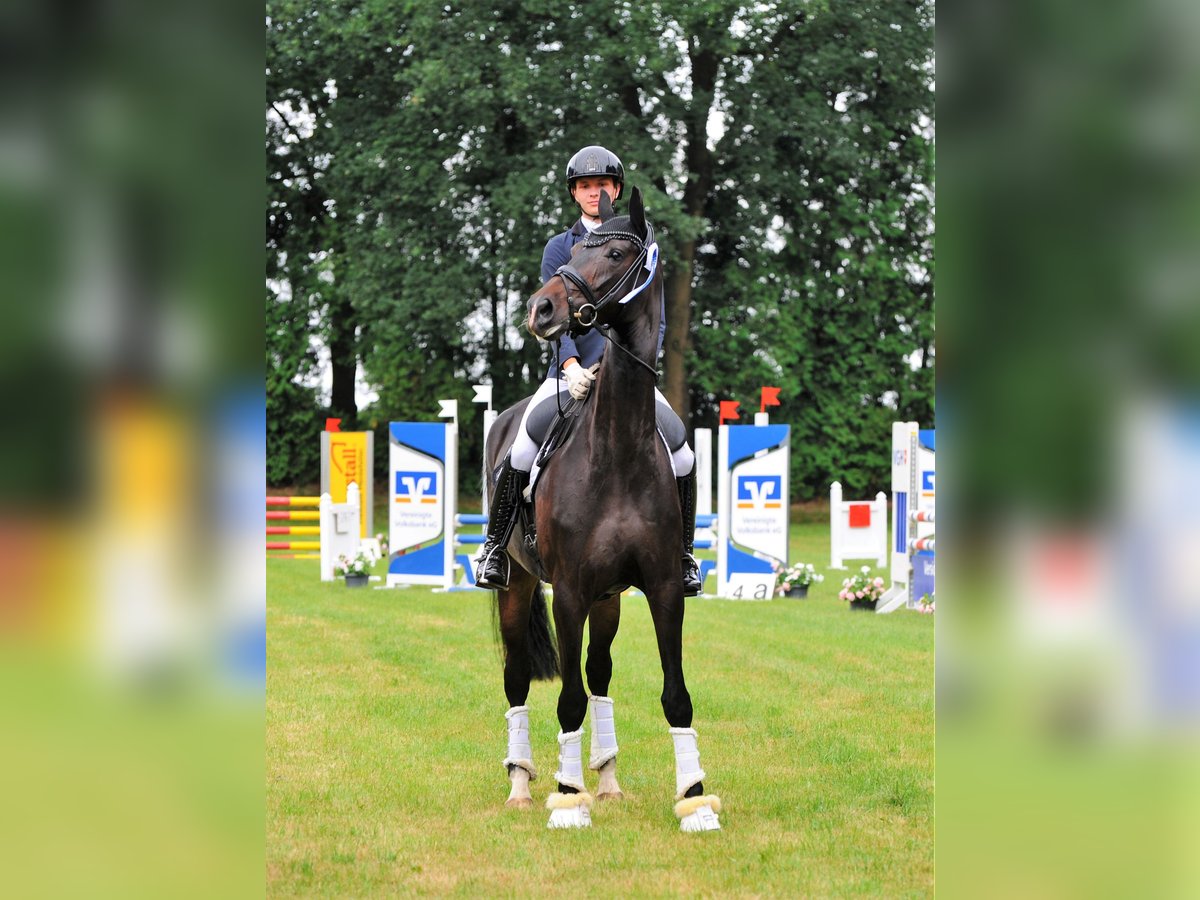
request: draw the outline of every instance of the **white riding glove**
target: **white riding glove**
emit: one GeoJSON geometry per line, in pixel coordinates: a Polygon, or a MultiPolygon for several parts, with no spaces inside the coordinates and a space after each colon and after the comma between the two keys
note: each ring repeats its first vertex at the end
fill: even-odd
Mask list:
{"type": "Polygon", "coordinates": [[[594,380],[600,364],[598,363],[586,369],[579,363],[563,370],[564,375],[568,383],[568,390],[572,398],[578,401],[583,401],[586,397],[594,380]]]}

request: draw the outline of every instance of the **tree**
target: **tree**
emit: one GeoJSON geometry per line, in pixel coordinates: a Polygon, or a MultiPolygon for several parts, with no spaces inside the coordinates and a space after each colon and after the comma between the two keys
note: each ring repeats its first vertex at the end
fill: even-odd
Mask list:
{"type": "MultiPolygon", "coordinates": [[[[932,394],[927,368],[931,363],[931,153],[928,141],[931,11],[928,5],[859,0],[832,8],[793,2],[746,6],[722,0],[560,9],[535,0],[399,5],[370,0],[322,3],[270,0],[269,101],[312,120],[305,173],[284,130],[269,133],[271,152],[293,166],[279,173],[276,208],[286,210],[296,248],[285,276],[307,286],[308,306],[334,339],[338,323],[354,322],[357,342],[336,349],[360,361],[381,399],[365,420],[430,419],[436,398],[470,399],[469,381],[491,381],[502,406],[530,392],[543,375],[547,353],[521,333],[525,300],[537,286],[542,245],[577,215],[562,184],[566,159],[585,143],[604,143],[623,156],[628,185],[643,189],[666,263],[667,339],[663,391],[686,419],[691,406],[705,421],[731,386],[746,399],[762,384],[781,384],[797,434],[793,483],[806,496],[836,470],[851,489],[886,476],[886,421],[906,412],[928,422],[932,394]]],[[[463,428],[467,472],[481,456],[475,429],[463,428]]]]}

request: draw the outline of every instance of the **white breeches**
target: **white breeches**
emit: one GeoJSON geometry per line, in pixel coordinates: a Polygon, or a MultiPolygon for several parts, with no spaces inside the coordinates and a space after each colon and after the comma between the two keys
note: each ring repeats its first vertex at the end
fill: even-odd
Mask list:
{"type": "MultiPolygon", "coordinates": [[[[526,408],[511,450],[510,463],[514,468],[524,472],[531,472],[539,447],[527,433],[527,420],[531,413],[543,400],[554,397],[556,391],[566,391],[566,379],[547,378],[538,388],[526,408]]],[[[694,465],[694,454],[686,440],[682,446],[671,454],[672,461],[676,477],[684,477],[690,473],[694,465]]],[[[656,386],[655,391],[655,401],[669,407],[665,398],[656,386]]]]}
{"type": "Polygon", "coordinates": [[[565,379],[547,378],[538,388],[526,408],[511,449],[510,462],[514,469],[530,473],[539,448],[527,432],[527,420],[534,409],[545,399],[552,398],[557,390],[565,392],[567,384],[565,379]]]}

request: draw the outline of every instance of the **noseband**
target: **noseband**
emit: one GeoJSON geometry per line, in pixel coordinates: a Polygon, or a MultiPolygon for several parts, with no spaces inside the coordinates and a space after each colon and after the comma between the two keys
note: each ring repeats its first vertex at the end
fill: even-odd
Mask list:
{"type": "Polygon", "coordinates": [[[636,281],[638,272],[644,267],[647,271],[646,279],[618,301],[620,305],[626,304],[644,289],[653,279],[658,260],[658,246],[654,239],[653,227],[647,224],[647,234],[645,240],[630,232],[613,230],[592,232],[582,242],[585,247],[598,247],[617,237],[635,244],[639,252],[632,265],[602,297],[597,299],[591,287],[579,272],[568,263],[560,266],[554,274],[563,279],[569,315],[569,333],[575,336],[585,333],[596,325],[599,312],[615,298],[629,281],[636,281]],[[577,308],[572,300],[571,284],[586,298],[584,303],[577,308]]]}

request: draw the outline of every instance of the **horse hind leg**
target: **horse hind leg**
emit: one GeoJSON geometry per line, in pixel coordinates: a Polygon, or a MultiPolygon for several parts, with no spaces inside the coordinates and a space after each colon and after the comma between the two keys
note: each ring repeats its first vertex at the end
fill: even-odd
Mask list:
{"type": "Polygon", "coordinates": [[[620,594],[612,594],[593,605],[589,615],[589,643],[587,654],[586,672],[589,691],[588,703],[591,722],[591,747],[589,768],[598,772],[599,778],[596,797],[599,801],[616,800],[624,797],[616,777],[616,758],[619,750],[616,737],[612,698],[607,696],[612,672],[611,647],[619,625],[620,611],[620,594]]]}

